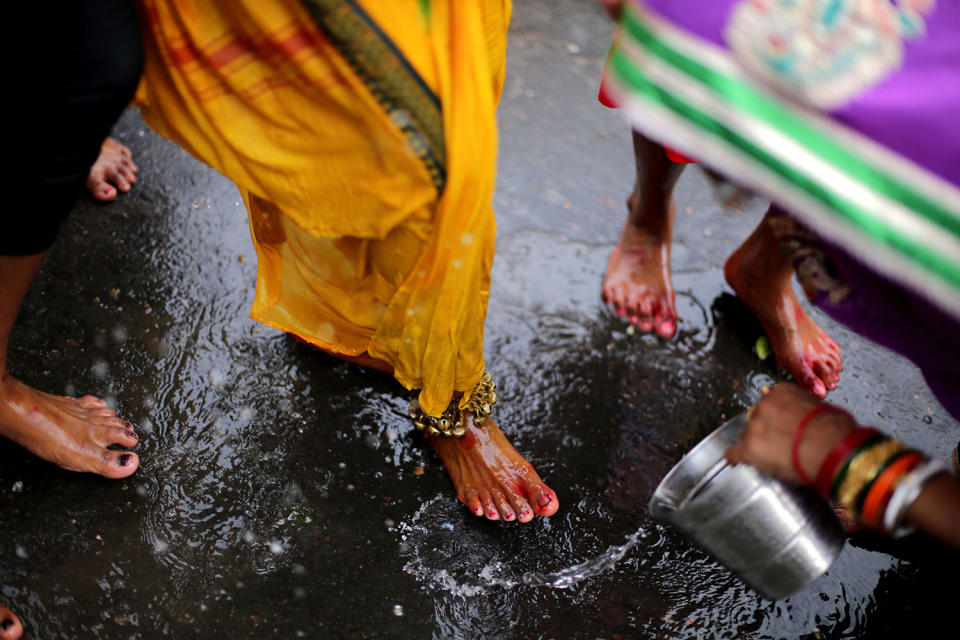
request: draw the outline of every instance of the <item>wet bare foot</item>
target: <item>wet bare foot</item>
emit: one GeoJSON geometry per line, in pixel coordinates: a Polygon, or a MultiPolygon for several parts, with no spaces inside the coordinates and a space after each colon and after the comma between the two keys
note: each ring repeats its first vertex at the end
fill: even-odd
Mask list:
{"type": "Polygon", "coordinates": [[[105,202],[111,201],[117,197],[117,189],[123,192],[128,192],[136,180],[137,167],[133,161],[131,150],[108,136],[102,143],[99,156],[90,169],[85,185],[95,199],[105,202]]]}
{"type": "Polygon", "coordinates": [[[22,624],[18,617],[7,608],[0,603],[0,640],[15,640],[20,639],[23,631],[22,624]]]}
{"type": "Polygon", "coordinates": [[[654,331],[667,339],[675,334],[677,323],[677,313],[675,307],[675,297],[670,274],[670,258],[672,219],[676,208],[673,202],[668,203],[668,211],[657,216],[646,216],[647,220],[659,217],[653,224],[641,224],[637,222],[645,217],[638,211],[639,201],[635,192],[628,201],[629,215],[625,223],[619,240],[609,259],[602,290],[604,301],[612,306],[619,315],[625,316],[643,331],[654,331]]]}
{"type": "Polygon", "coordinates": [[[742,300],[753,312],[765,330],[779,364],[793,377],[797,384],[822,398],[836,386],[842,366],[841,348],[804,311],[792,288],[792,267],[780,251],[778,244],[765,218],[749,238],[727,260],[724,271],[728,283],[742,300]]]}
{"type": "Polygon", "coordinates": [[[56,396],[38,391],[5,374],[0,380],[0,434],[16,442],[38,456],[67,470],[94,473],[110,478],[123,478],[135,472],[139,464],[139,457],[133,452],[109,450],[108,446],[115,444],[125,447],[134,447],[139,443],[132,424],[123,420],[101,400],[92,396],[76,398],[56,396]]]}
{"type": "Polygon", "coordinates": [[[547,517],[556,513],[559,503],[555,492],[546,485],[532,467],[509,442],[489,416],[481,426],[474,425],[472,415],[464,415],[466,434],[462,437],[428,436],[453,481],[458,497],[474,514],[492,520],[530,522],[535,514],[547,517]]]}

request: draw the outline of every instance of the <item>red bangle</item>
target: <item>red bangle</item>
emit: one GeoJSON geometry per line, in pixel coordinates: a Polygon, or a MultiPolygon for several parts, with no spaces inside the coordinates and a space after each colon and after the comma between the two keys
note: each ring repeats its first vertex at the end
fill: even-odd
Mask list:
{"type": "Polygon", "coordinates": [[[817,406],[812,409],[801,419],[794,436],[792,446],[792,460],[795,472],[804,484],[809,485],[814,485],[813,480],[806,474],[801,465],[799,454],[799,447],[804,431],[813,418],[825,412],[838,412],[850,416],[846,411],[833,405],[824,403],[817,406]]]}
{"type": "Polygon", "coordinates": [[[837,470],[843,462],[867,440],[879,434],[875,428],[856,428],[851,432],[837,445],[831,451],[824,460],[817,474],[815,485],[816,490],[830,500],[832,480],[837,470]]]}

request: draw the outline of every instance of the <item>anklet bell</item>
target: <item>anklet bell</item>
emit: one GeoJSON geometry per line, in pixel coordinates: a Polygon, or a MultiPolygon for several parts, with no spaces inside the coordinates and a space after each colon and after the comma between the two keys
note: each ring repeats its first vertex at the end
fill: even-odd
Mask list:
{"type": "Polygon", "coordinates": [[[496,384],[489,372],[485,372],[475,387],[463,411],[459,409],[460,394],[456,395],[440,417],[427,416],[420,407],[417,396],[412,399],[409,408],[409,415],[413,420],[416,428],[434,436],[441,435],[452,437],[462,437],[466,432],[463,422],[462,413],[467,412],[473,414],[475,424],[480,426],[491,413],[497,399],[496,392],[496,384]]]}

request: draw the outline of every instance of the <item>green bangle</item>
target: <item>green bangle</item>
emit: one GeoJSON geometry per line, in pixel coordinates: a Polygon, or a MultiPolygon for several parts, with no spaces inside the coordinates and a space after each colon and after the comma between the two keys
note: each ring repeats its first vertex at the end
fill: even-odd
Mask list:
{"type": "Polygon", "coordinates": [[[858,456],[868,449],[890,438],[883,433],[876,433],[861,444],[844,462],[832,481],[830,494],[832,499],[835,504],[838,499],[838,493],[852,461],[858,456]]]}

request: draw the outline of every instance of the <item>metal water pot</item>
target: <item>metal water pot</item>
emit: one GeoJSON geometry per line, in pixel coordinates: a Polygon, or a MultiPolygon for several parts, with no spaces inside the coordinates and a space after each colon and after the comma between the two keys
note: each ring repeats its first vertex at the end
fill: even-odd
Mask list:
{"type": "Polygon", "coordinates": [[[725,461],[725,450],[737,441],[739,433],[747,422],[746,414],[740,414],[722,425],[696,445],[662,480],[650,500],[649,511],[655,517],[670,522],[707,551],[748,585],[770,600],[782,598],[802,588],[824,573],[836,558],[844,543],[844,530],[831,505],[811,489],[776,479],[746,464],[732,465],[725,461]]]}

